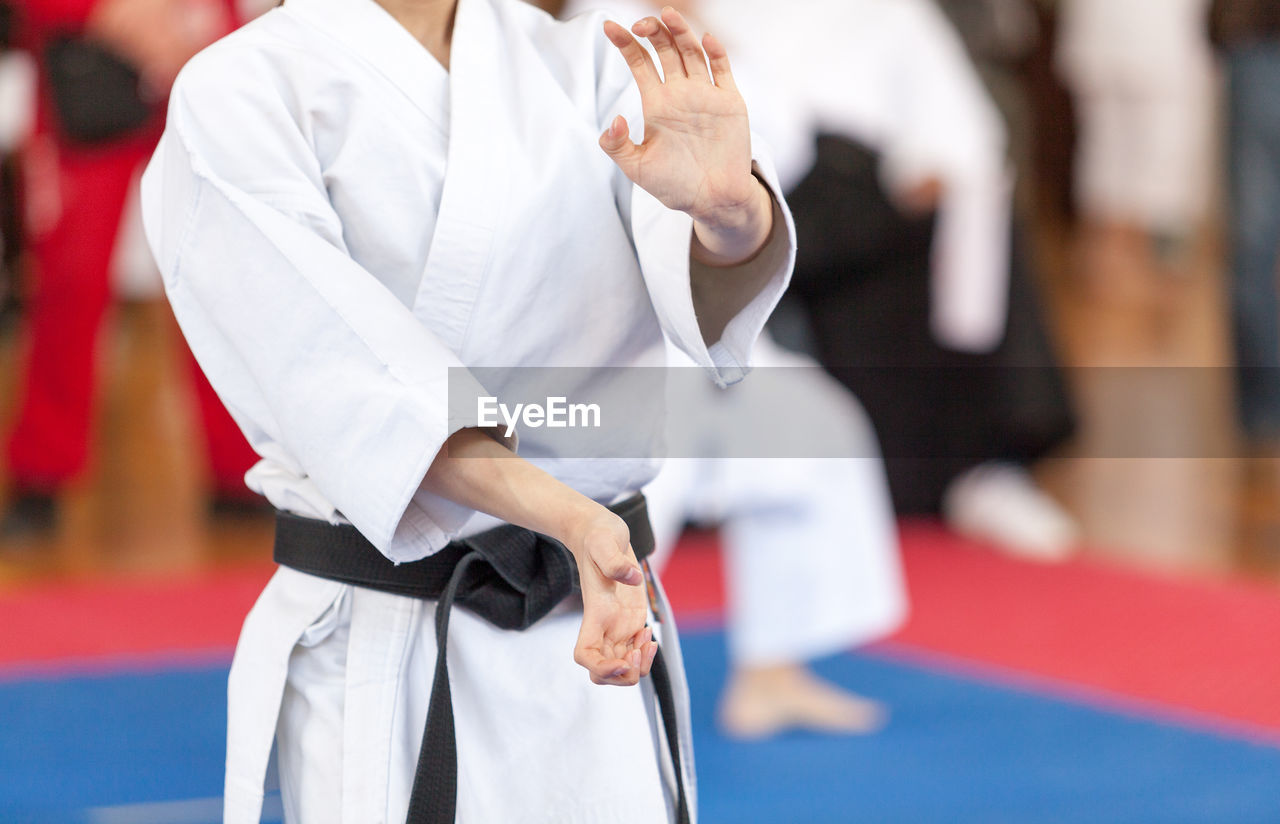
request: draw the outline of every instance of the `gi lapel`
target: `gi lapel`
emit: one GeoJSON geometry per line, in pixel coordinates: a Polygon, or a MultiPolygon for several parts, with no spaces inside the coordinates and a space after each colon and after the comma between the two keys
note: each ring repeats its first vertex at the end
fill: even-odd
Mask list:
{"type": "Polygon", "coordinates": [[[509,203],[510,165],[520,155],[508,96],[515,85],[507,75],[514,70],[502,28],[503,22],[490,0],[458,0],[450,60],[450,126],[446,177],[427,265],[414,308],[415,315],[427,325],[456,353],[464,344],[472,314],[491,261],[497,228],[503,225],[509,203]]]}
{"type": "MultiPolygon", "coordinates": [[[[449,67],[449,100],[440,100],[438,84],[443,67],[406,29],[373,0],[289,0],[280,11],[300,18],[354,52],[389,81],[448,135],[447,172],[427,264],[412,307],[416,316],[456,352],[462,347],[474,304],[488,268],[493,240],[505,212],[511,159],[516,147],[513,128],[504,116],[513,85],[508,75],[513,71],[502,31],[503,21],[489,0],[458,0],[449,67]]],[[[432,199],[424,192],[424,204],[432,199]]]]}

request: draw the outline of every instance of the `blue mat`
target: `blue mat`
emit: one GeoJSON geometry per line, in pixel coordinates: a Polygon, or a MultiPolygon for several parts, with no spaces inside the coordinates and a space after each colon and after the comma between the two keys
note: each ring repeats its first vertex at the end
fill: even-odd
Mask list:
{"type": "MultiPolygon", "coordinates": [[[[718,633],[699,633],[684,638],[693,694],[701,813],[703,824],[789,824],[793,822],[864,822],[912,824],[1130,822],[1142,824],[1280,824],[1280,749],[1118,714],[859,654],[819,662],[821,674],[891,705],[894,717],[884,733],[855,739],[796,734],[765,743],[740,744],[720,738],[713,726],[714,705],[726,670],[723,637],[718,633]]],[[[221,784],[225,715],[225,668],[204,667],[155,672],[22,680],[0,684],[0,821],[19,822],[214,821],[221,784]],[[170,806],[121,807],[162,802],[170,806]]]]}
{"type": "Polygon", "coordinates": [[[764,743],[742,744],[723,739],[714,730],[714,707],[725,669],[724,645],[720,636],[698,635],[684,638],[693,703],[701,814],[704,824],[819,822],[874,822],[878,824],[1102,823],[1165,824],[1275,824],[1280,821],[1280,750],[1135,718],[855,654],[819,662],[817,671],[832,680],[890,705],[893,717],[884,732],[863,739],[794,734],[764,743]]]}

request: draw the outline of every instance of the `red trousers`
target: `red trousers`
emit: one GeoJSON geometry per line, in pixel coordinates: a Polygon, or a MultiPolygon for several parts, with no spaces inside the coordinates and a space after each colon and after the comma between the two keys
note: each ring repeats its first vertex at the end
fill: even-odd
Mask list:
{"type": "MultiPolygon", "coordinates": [[[[111,295],[110,265],[131,178],[155,147],[155,133],[99,149],[58,148],[56,165],[58,210],[50,225],[36,228],[30,240],[36,266],[34,288],[27,306],[29,337],[26,348],[20,411],[8,445],[9,472],[16,488],[53,493],[73,479],[86,465],[93,417],[98,336],[111,295]]],[[[242,476],[257,459],[188,351],[186,355],[197,396],[214,490],[228,494],[247,494],[242,476]]],[[[51,191],[48,180],[30,184],[51,191]]]]}

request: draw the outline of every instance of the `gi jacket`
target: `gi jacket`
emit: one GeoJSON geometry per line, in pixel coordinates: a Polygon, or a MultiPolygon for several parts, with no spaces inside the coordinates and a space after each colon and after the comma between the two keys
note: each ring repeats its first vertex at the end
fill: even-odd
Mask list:
{"type": "MultiPolygon", "coordinates": [[[[347,519],[394,561],[422,558],[461,533],[490,525],[472,513],[418,489],[444,439],[476,418],[449,412],[449,388],[456,394],[503,397],[504,386],[458,379],[459,370],[480,367],[604,367],[662,365],[664,333],[721,384],[745,375],[753,342],[789,279],[795,234],[785,210],[769,246],[739,273],[744,289],[757,290],[714,345],[704,345],[690,292],[691,218],[667,208],[628,181],[597,145],[598,136],[618,112],[638,131],[643,123],[639,95],[625,62],[603,35],[598,14],[562,23],[516,0],[460,0],[449,71],[373,0],[291,0],[199,54],[183,71],[172,93],[167,130],[143,180],[144,221],[179,323],[203,369],[263,460],[248,475],[249,484],[283,509],[332,520],[347,519]]],[[[657,470],[654,460],[567,460],[528,433],[519,447],[558,477],[593,498],[607,501],[643,485],[657,470]]],[[[607,390],[618,373],[587,368],[578,387],[584,395],[607,390]]],[[[661,425],[629,433],[634,442],[616,454],[648,455],[661,425]]],[[[756,167],[777,193],[769,162],[756,167]]]]}

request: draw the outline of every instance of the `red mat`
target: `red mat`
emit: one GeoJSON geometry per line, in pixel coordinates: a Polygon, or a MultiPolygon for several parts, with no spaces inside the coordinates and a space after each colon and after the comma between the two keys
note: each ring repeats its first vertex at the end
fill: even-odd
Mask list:
{"type": "MultiPolygon", "coordinates": [[[[888,655],[927,655],[931,663],[972,663],[1028,675],[1091,693],[1137,700],[1280,733],[1280,589],[1236,581],[1208,582],[1157,578],[1086,561],[1048,567],[1017,562],[975,546],[930,523],[906,523],[901,534],[914,612],[906,628],[880,650],[888,655]]],[[[0,671],[17,674],[34,669],[131,665],[158,653],[228,654],[244,617],[271,570],[265,564],[167,582],[109,582],[48,586],[0,596],[0,671]]],[[[685,539],[662,577],[686,628],[718,619],[724,600],[718,544],[710,533],[693,533],[685,539]]]]}
{"type": "Polygon", "coordinates": [[[275,567],[268,565],[255,565],[174,580],[150,580],[100,581],[42,586],[0,596],[0,672],[19,672],[63,664],[77,668],[133,664],[134,659],[172,652],[230,654],[244,618],[275,567]]]}
{"type": "MultiPolygon", "coordinates": [[[[1239,581],[1196,581],[1149,576],[1085,560],[1052,567],[1015,561],[963,539],[930,522],[907,522],[900,527],[912,608],[907,626],[880,648],[884,653],[940,665],[973,663],[1046,679],[1080,696],[1131,699],[1280,733],[1280,589],[1239,581]]],[[[662,577],[678,612],[699,623],[720,610],[723,594],[718,545],[708,532],[687,536],[662,577]]]]}
{"type": "Polygon", "coordinates": [[[1205,581],[1155,577],[1083,560],[1055,567],[1020,563],[968,543],[929,523],[907,523],[902,529],[906,566],[914,610],[910,622],[893,641],[902,644],[1261,727],[1280,732],[1280,588],[1239,581],[1205,581]]]}

